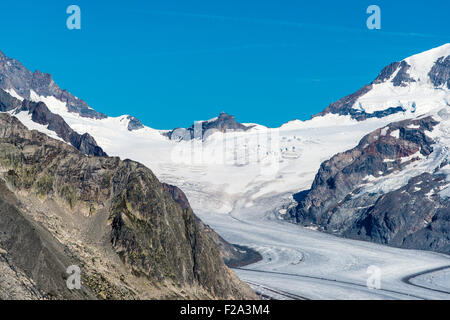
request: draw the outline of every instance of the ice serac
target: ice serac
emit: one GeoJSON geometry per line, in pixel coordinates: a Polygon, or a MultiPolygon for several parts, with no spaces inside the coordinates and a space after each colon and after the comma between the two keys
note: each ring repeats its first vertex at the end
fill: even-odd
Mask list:
{"type": "Polygon", "coordinates": [[[237,278],[233,272],[226,267],[212,238],[202,231],[203,227],[188,204],[178,201],[178,197],[159,181],[148,168],[134,161],[108,157],[87,157],[71,146],[34,130],[30,131],[16,118],[3,112],[0,116],[0,212],[0,269],[9,273],[0,280],[0,298],[12,298],[7,293],[13,286],[15,294],[13,298],[104,299],[160,299],[255,298],[251,289],[237,278]],[[65,289],[66,268],[73,264],[81,267],[83,291],[74,292],[65,289]],[[16,284],[22,282],[28,283],[32,294],[24,294],[16,284]]]}
{"type": "Polygon", "coordinates": [[[321,164],[310,190],[304,191],[294,196],[299,205],[289,211],[288,219],[304,225],[315,226],[324,231],[357,239],[367,240],[399,247],[429,250],[450,253],[450,236],[447,232],[450,228],[450,199],[442,194],[442,190],[448,189],[450,182],[448,156],[449,137],[447,129],[449,125],[449,111],[444,108],[439,113],[424,117],[392,123],[365,136],[355,148],[336,155],[321,164]]]}
{"type": "Polygon", "coordinates": [[[428,112],[430,105],[445,104],[450,100],[449,92],[450,84],[449,76],[450,72],[450,43],[441,46],[410,57],[398,62],[391,63],[382,70],[375,80],[353,93],[331,104],[323,111],[313,117],[321,116],[330,113],[342,115],[349,115],[353,118],[362,121],[366,119],[375,117],[379,118],[402,112],[417,114],[428,112]]]}
{"type": "Polygon", "coordinates": [[[252,128],[252,126],[243,125],[235,120],[235,117],[224,112],[221,112],[218,117],[205,121],[201,121],[201,132],[195,132],[196,128],[195,124],[188,128],[177,128],[165,134],[171,139],[174,140],[190,140],[196,138],[200,138],[205,139],[211,134],[218,131],[220,132],[233,131],[246,131],[252,128]]]}

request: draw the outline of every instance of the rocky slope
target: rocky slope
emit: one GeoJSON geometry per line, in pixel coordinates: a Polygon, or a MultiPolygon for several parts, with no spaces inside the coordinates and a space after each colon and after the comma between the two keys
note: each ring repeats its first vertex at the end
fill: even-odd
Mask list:
{"type": "Polygon", "coordinates": [[[210,135],[217,131],[221,132],[232,131],[244,131],[248,130],[252,128],[252,126],[247,126],[240,123],[235,120],[235,117],[226,113],[222,112],[217,118],[211,119],[207,121],[202,121],[201,123],[195,124],[188,128],[176,128],[166,133],[167,136],[172,140],[190,140],[195,138],[200,139],[206,139],[210,135]]]}
{"type": "Polygon", "coordinates": [[[76,148],[86,155],[103,156],[107,155],[97,144],[94,138],[89,133],[79,134],[70,127],[61,116],[51,112],[43,102],[33,102],[25,99],[21,101],[13,97],[4,90],[0,89],[0,112],[10,112],[13,114],[24,112],[31,116],[31,121],[44,126],[50,131],[54,131],[56,135],[76,148]]]}
{"type": "Polygon", "coordinates": [[[3,272],[0,282],[0,298],[67,299],[75,298],[126,299],[157,298],[255,298],[250,288],[238,280],[234,273],[226,267],[212,238],[202,230],[206,227],[196,218],[188,204],[181,204],[176,188],[161,184],[149,169],[138,163],[128,160],[122,161],[118,158],[86,156],[66,143],[56,140],[36,131],[30,131],[11,115],[4,113],[0,115],[0,166],[1,170],[0,191],[0,268],[3,272]],[[68,290],[65,284],[66,268],[72,264],[79,265],[82,271],[82,290],[68,290]]]}
{"type": "MultiPolygon", "coordinates": [[[[263,257],[256,251],[249,248],[230,244],[207,225],[205,225],[199,218],[196,222],[200,225],[200,229],[210,237],[214,241],[218,248],[222,258],[227,266],[232,267],[242,266],[259,261],[263,257]]],[[[175,201],[184,209],[190,208],[189,202],[186,196],[182,190],[175,186],[164,183],[163,184],[164,189],[170,193],[175,201]]]]}
{"type": "Polygon", "coordinates": [[[367,240],[400,247],[439,251],[450,254],[450,199],[447,194],[450,187],[448,153],[450,136],[448,132],[450,112],[445,108],[433,115],[392,123],[365,136],[355,148],[336,155],[321,165],[310,189],[294,195],[299,205],[289,210],[288,219],[307,226],[313,226],[323,231],[358,239],[367,240]]]}

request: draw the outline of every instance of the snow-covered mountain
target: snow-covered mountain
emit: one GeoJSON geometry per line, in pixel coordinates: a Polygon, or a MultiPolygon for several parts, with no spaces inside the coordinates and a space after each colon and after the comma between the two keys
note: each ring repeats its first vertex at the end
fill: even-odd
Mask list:
{"type": "MultiPolygon", "coordinates": [[[[238,274],[257,288],[276,287],[310,297],[341,297],[343,291],[353,297],[409,297],[412,291],[419,297],[430,297],[430,290],[404,284],[404,276],[432,271],[433,285],[446,290],[432,291],[436,298],[448,297],[448,278],[442,277],[439,271],[448,264],[448,258],[429,253],[403,250],[331,237],[308,229],[319,229],[350,237],[399,246],[446,251],[448,243],[448,169],[449,128],[448,117],[450,97],[449,83],[450,43],[388,65],[372,83],[330,105],[322,112],[306,121],[292,120],[277,128],[269,128],[255,124],[243,124],[223,116],[203,122],[195,136],[195,125],[184,130],[189,133],[170,139],[175,130],[156,130],[146,126],[132,116],[109,117],[96,112],[81,100],[60,89],[49,77],[28,71],[18,62],[0,54],[0,88],[16,99],[16,107],[2,110],[13,114],[30,129],[35,129],[72,144],[48,121],[38,121],[28,109],[22,107],[27,100],[43,103],[51,114],[60,116],[70,129],[79,135],[88,134],[107,155],[136,160],[151,168],[160,180],[180,187],[186,194],[195,212],[228,241],[253,247],[263,255],[263,261],[238,274]],[[364,291],[367,263],[375,264],[389,270],[385,284],[391,289],[382,292],[364,291]],[[316,205],[321,196],[329,197],[323,211],[310,212],[304,209],[307,202],[316,205]],[[389,216],[386,209],[402,203],[414,203],[389,216]],[[283,220],[291,220],[306,225],[307,229],[287,224],[283,220]],[[412,216],[408,216],[409,210],[427,208],[412,216]],[[407,233],[421,235],[413,239],[407,233]],[[351,219],[343,213],[353,212],[351,219]],[[278,272],[293,273],[292,277],[278,272]]],[[[429,280],[428,275],[416,280],[422,284],[429,280]]]]}
{"type": "MultiPolygon", "coordinates": [[[[45,103],[51,113],[61,116],[71,129],[81,135],[88,133],[103,151],[110,155],[137,160],[151,168],[160,178],[183,188],[189,196],[191,202],[201,210],[218,210],[227,213],[244,194],[250,195],[252,200],[266,195],[290,193],[309,188],[321,163],[336,154],[354,147],[364,135],[391,122],[412,118],[449,105],[450,97],[448,80],[449,76],[450,44],[444,45],[391,64],[382,70],[379,76],[370,84],[330,105],[320,114],[307,121],[290,121],[278,128],[268,128],[257,125],[244,125],[236,122],[234,118],[225,114],[200,124],[200,139],[191,140],[196,125],[184,130],[188,133],[181,139],[169,139],[176,130],[166,131],[156,130],[143,125],[139,120],[131,116],[109,117],[96,112],[83,101],[58,87],[49,75],[29,71],[19,62],[0,54],[0,87],[16,98],[45,103]]],[[[11,111],[27,126],[55,136],[61,136],[57,131],[44,123],[36,123],[29,111],[17,109],[11,111]]]]}
{"type": "Polygon", "coordinates": [[[319,116],[330,113],[348,115],[355,119],[362,120],[372,117],[384,117],[390,114],[404,112],[413,116],[428,112],[440,105],[448,105],[450,101],[449,93],[450,85],[449,79],[450,61],[450,43],[441,46],[422,53],[411,56],[399,62],[395,62],[385,67],[374,81],[370,84],[366,85],[356,92],[341,99],[327,107],[319,116]]]}
{"type": "Polygon", "coordinates": [[[53,80],[50,74],[43,73],[38,70],[32,72],[24,67],[19,61],[5,56],[0,50],[0,89],[5,90],[15,97],[21,100],[24,99],[35,100],[34,95],[46,97],[52,96],[59,100],[64,102],[68,111],[76,113],[84,117],[88,117],[97,119],[101,119],[107,116],[94,110],[85,102],[67,91],[60,88],[53,80]]]}

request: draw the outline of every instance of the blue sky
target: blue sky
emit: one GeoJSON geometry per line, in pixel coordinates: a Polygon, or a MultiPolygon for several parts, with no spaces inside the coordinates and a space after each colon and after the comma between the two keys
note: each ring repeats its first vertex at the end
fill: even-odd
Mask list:
{"type": "Polygon", "coordinates": [[[112,116],[127,114],[134,115],[147,125],[161,129],[190,125],[193,121],[212,118],[222,111],[234,114],[240,122],[255,122],[274,127],[293,119],[306,119],[322,110],[330,103],[356,90],[373,79],[385,65],[450,41],[448,18],[449,2],[440,0],[414,1],[317,1],[252,0],[116,1],[84,0],[62,1],[34,1],[2,0],[0,6],[1,50],[8,56],[18,59],[29,69],[50,73],[59,85],[88,102],[93,108],[112,116]],[[71,3],[81,7],[82,30],[71,30],[66,29],[66,9],[71,3]],[[366,26],[366,7],[376,3],[381,9],[381,30],[368,30],[366,26]]]}

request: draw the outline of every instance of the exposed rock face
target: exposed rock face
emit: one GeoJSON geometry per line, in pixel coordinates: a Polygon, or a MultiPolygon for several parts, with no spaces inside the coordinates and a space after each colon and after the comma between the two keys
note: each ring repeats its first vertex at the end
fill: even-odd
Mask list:
{"type": "Polygon", "coordinates": [[[22,212],[20,202],[6,186],[3,179],[0,183],[0,247],[4,253],[0,255],[0,264],[4,264],[6,270],[2,270],[0,285],[0,299],[19,299],[23,298],[36,299],[91,299],[95,297],[89,289],[85,287],[80,290],[68,290],[66,283],[66,270],[68,266],[81,264],[80,262],[67,254],[67,249],[46,230],[22,212]]]}
{"type": "MultiPolygon", "coordinates": [[[[218,247],[221,256],[226,265],[230,267],[237,267],[260,261],[263,257],[257,252],[250,248],[233,245],[229,243],[208,226],[203,223],[200,219],[197,219],[200,229],[210,237],[218,247]]],[[[183,191],[178,187],[163,183],[163,187],[171,194],[173,199],[180,205],[183,210],[190,208],[189,202],[183,191]]]]}
{"type": "Polygon", "coordinates": [[[26,99],[30,99],[30,90],[32,90],[41,96],[53,96],[62,101],[67,103],[68,111],[77,113],[84,117],[94,118],[99,119],[106,118],[106,115],[96,111],[89,107],[86,102],[74,96],[65,90],[62,90],[53,80],[51,75],[43,73],[39,71],[32,72],[27,69],[18,61],[7,57],[0,51],[0,88],[5,90],[12,89],[21,96],[26,99]]]}
{"type": "MultiPolygon", "coordinates": [[[[239,246],[230,244],[208,226],[203,223],[199,218],[196,222],[200,225],[200,229],[210,237],[214,241],[218,248],[222,258],[227,266],[234,267],[242,266],[259,261],[263,258],[258,252],[246,247],[239,246]]],[[[190,208],[189,202],[182,190],[175,186],[163,183],[164,189],[170,193],[175,201],[184,209],[190,208]]]]}
{"type": "Polygon", "coordinates": [[[130,116],[128,116],[127,119],[129,120],[128,127],[127,127],[129,131],[137,130],[143,128],[144,128],[144,126],[141,122],[141,121],[134,117],[130,116]]]}
{"type": "Polygon", "coordinates": [[[21,107],[21,101],[15,98],[10,95],[5,91],[0,89],[0,112],[5,112],[16,109],[21,107]]]}
{"type": "MultiPolygon", "coordinates": [[[[331,104],[319,114],[312,116],[314,117],[318,116],[322,116],[326,114],[331,113],[342,115],[350,115],[354,119],[361,121],[365,120],[369,118],[380,118],[396,113],[406,111],[401,107],[390,107],[384,110],[374,112],[370,113],[353,108],[357,100],[372,89],[373,85],[370,84],[365,86],[356,92],[345,97],[331,104]]],[[[382,75],[381,78],[385,78],[382,75]]]]}
{"type": "Polygon", "coordinates": [[[11,96],[5,91],[0,89],[0,111],[4,112],[9,111],[19,112],[24,111],[28,112],[31,116],[32,121],[45,126],[50,130],[55,132],[60,138],[69,143],[86,155],[103,156],[107,156],[105,152],[98,146],[94,138],[87,133],[80,135],[69,126],[62,117],[51,112],[44,103],[40,102],[36,103],[28,100],[21,101],[11,96]]]}
{"type": "Polygon", "coordinates": [[[222,112],[217,118],[207,121],[201,122],[201,125],[193,125],[187,129],[183,128],[177,128],[167,133],[168,137],[173,140],[190,140],[196,138],[206,139],[209,135],[213,133],[218,131],[222,132],[231,131],[244,131],[249,130],[253,126],[246,126],[240,123],[235,120],[234,116],[222,112]]]}
{"type": "Polygon", "coordinates": [[[394,78],[393,77],[392,82],[394,86],[407,86],[407,84],[411,82],[415,82],[415,80],[410,77],[408,73],[408,71],[411,67],[407,62],[403,61],[399,64],[398,69],[398,71],[394,78]]]}
{"type": "MultiPolygon", "coordinates": [[[[0,165],[2,169],[2,181],[11,189],[8,203],[14,208],[0,206],[0,212],[5,211],[16,220],[22,219],[19,214],[39,226],[38,236],[43,238],[39,230],[48,235],[42,247],[49,248],[47,242],[60,249],[48,249],[49,262],[61,271],[74,261],[83,269],[82,285],[85,291],[72,293],[63,288],[51,290],[62,285],[64,272],[33,273],[36,267],[25,268],[22,264],[39,265],[41,255],[27,256],[27,247],[14,245],[14,223],[8,223],[9,218],[0,218],[0,234],[7,234],[0,237],[0,247],[6,251],[2,258],[23,273],[36,294],[30,298],[49,298],[90,298],[135,299],[146,298],[255,298],[249,287],[239,281],[233,272],[226,267],[212,238],[202,231],[203,227],[188,204],[180,201],[157,179],[149,169],[138,163],[129,160],[123,161],[117,158],[85,156],[71,146],[50,138],[39,132],[27,130],[16,118],[4,113],[0,117],[0,165]]],[[[33,237],[27,240],[29,233],[23,235],[24,241],[32,241],[33,237]]],[[[10,279],[9,284],[20,280],[10,279]]]]}
{"type": "Polygon", "coordinates": [[[382,83],[390,79],[394,73],[398,68],[400,64],[400,62],[393,62],[384,68],[373,82],[373,84],[377,84],[382,83]]]}
{"type": "Polygon", "coordinates": [[[437,88],[446,84],[447,88],[450,89],[450,56],[446,56],[448,57],[440,57],[435,63],[430,71],[428,75],[432,82],[437,88]]]}
{"type": "Polygon", "coordinates": [[[352,238],[367,240],[399,247],[416,249],[431,250],[450,253],[450,201],[441,198],[436,191],[447,183],[442,175],[435,175],[428,173],[424,173],[409,180],[406,186],[381,196],[370,209],[365,211],[342,235],[352,238]]]}
{"type": "MultiPolygon", "coordinates": [[[[448,222],[450,218],[450,201],[438,195],[440,188],[447,184],[445,176],[438,172],[438,167],[435,172],[427,173],[418,172],[403,186],[386,192],[381,188],[369,188],[374,180],[386,178],[388,183],[395,185],[396,175],[418,161],[430,155],[433,151],[434,141],[425,133],[432,130],[439,123],[431,117],[397,122],[366,135],[355,148],[336,155],[322,164],[310,189],[293,196],[299,205],[289,211],[288,219],[304,225],[314,225],[324,231],[358,239],[367,240],[400,247],[440,251],[450,253],[450,248],[448,222]]],[[[444,159],[441,167],[446,164],[444,159]]]]}

